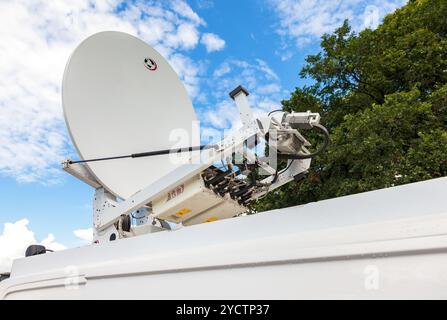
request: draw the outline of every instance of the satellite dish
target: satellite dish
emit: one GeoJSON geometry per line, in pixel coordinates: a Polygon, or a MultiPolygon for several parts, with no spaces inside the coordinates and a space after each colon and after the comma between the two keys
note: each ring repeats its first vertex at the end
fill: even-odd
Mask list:
{"type": "MultiPolygon", "coordinates": [[[[123,32],[102,32],[89,37],[77,47],[68,61],[64,74],[62,88],[62,101],[65,119],[71,138],[81,158],[86,159],[121,155],[170,148],[174,142],[169,140],[172,129],[183,129],[191,136],[191,124],[196,118],[191,101],[182,83],[176,73],[168,63],[156,50],[137,38],[123,32]]],[[[169,161],[169,154],[155,157],[92,162],[86,164],[91,172],[100,183],[113,194],[125,199],[180,166],[169,161]]]]}

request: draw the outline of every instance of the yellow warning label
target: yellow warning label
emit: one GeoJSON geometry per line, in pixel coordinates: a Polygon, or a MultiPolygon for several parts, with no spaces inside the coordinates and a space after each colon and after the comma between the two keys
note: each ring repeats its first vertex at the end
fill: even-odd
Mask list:
{"type": "Polygon", "coordinates": [[[211,217],[207,219],[206,222],[211,222],[219,220],[217,217],[211,217]]]}
{"type": "Polygon", "coordinates": [[[191,210],[187,208],[184,208],[180,210],[181,211],[176,212],[176,215],[180,217],[190,212],[191,212],[191,210]]]}

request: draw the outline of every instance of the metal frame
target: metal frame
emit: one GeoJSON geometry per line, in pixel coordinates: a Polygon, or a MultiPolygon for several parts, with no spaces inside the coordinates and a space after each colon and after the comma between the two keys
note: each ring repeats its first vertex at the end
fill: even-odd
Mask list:
{"type": "MultiPolygon", "coordinates": [[[[250,148],[255,145],[255,141],[265,135],[264,125],[278,120],[255,119],[248,102],[248,92],[241,87],[237,87],[230,95],[238,107],[242,122],[242,128],[215,144],[213,148],[203,150],[201,154],[201,163],[197,164],[188,163],[183,165],[124,200],[120,202],[98,182],[83,163],[71,164],[69,160],[64,161],[62,166],[65,171],[96,189],[93,204],[93,215],[94,241],[110,240],[112,234],[123,234],[122,230],[117,230],[115,224],[123,217],[147,205],[159,195],[166,192],[198,174],[219,160],[225,159],[240,149],[246,159],[264,169],[270,176],[260,181],[267,186],[251,197],[256,200],[268,192],[285,184],[294,179],[298,175],[306,172],[310,165],[311,160],[294,160],[287,169],[278,172],[263,159],[259,159],[249,150],[244,150],[244,144],[250,148]],[[275,175],[277,176],[276,181],[272,184],[275,175]]],[[[310,115],[302,113],[304,117],[310,115]]]]}

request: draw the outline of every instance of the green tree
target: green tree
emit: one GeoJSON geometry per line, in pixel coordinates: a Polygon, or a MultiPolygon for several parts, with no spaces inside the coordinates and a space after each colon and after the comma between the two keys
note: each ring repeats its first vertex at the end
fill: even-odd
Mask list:
{"type": "Polygon", "coordinates": [[[381,25],[375,30],[366,29],[358,34],[352,32],[347,21],[332,34],[323,36],[321,42],[321,53],[306,57],[306,64],[300,72],[301,77],[314,79],[312,85],[296,89],[288,100],[281,101],[285,111],[317,111],[322,115],[323,123],[331,132],[332,144],[326,153],[314,159],[307,179],[299,183],[291,183],[269,194],[254,206],[259,211],[288,206],[429,179],[447,175],[447,19],[447,0],[414,0],[386,17],[381,25]]]}

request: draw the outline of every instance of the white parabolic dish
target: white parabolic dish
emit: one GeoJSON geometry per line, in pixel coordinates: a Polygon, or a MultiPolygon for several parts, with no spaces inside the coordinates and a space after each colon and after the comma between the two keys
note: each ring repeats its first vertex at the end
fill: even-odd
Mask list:
{"type": "MultiPolygon", "coordinates": [[[[192,123],[196,118],[191,101],[182,83],[173,69],[159,53],[140,39],[125,33],[108,31],[95,34],[84,41],[75,49],[67,64],[64,74],[62,88],[62,101],[65,119],[71,138],[82,160],[88,159],[123,155],[171,148],[175,142],[170,140],[170,135],[173,129],[184,129],[191,138],[192,123]]],[[[115,195],[125,199],[180,166],[169,161],[169,155],[151,157],[92,162],[86,163],[89,169],[102,185],[115,195]]]]}

